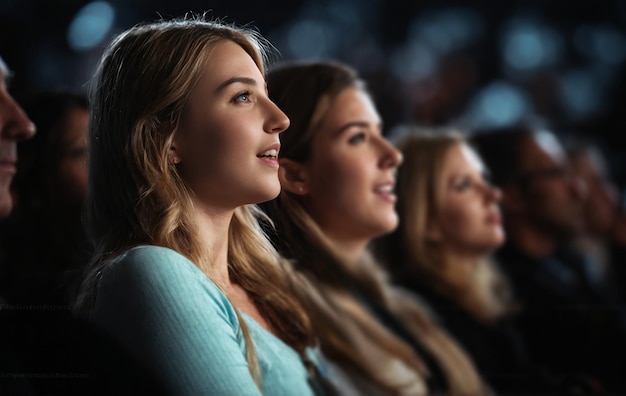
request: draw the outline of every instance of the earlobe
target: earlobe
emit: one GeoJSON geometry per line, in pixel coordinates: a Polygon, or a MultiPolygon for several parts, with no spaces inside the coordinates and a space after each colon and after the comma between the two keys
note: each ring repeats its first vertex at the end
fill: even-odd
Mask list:
{"type": "Polygon", "coordinates": [[[175,146],[173,144],[168,151],[169,162],[172,164],[176,165],[180,163],[181,161],[181,159],[176,150],[175,146]]]}
{"type": "Polygon", "coordinates": [[[297,162],[283,158],[278,160],[280,165],[278,174],[281,185],[283,189],[297,195],[305,195],[309,193],[308,178],[304,166],[297,162]]]}

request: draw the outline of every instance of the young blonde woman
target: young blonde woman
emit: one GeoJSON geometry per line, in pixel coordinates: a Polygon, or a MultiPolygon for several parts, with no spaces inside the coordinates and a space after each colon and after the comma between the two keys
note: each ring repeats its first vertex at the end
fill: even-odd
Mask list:
{"type": "Polygon", "coordinates": [[[277,232],[276,239],[280,251],[293,262],[306,281],[301,289],[325,358],[329,365],[326,374],[342,394],[393,395],[482,395],[489,394],[467,356],[449,336],[435,324],[415,298],[391,286],[381,268],[368,251],[368,245],[374,238],[390,232],[397,226],[394,189],[396,171],[402,162],[402,155],[382,136],[382,122],[364,83],[353,69],[343,64],[328,61],[286,62],[268,73],[268,88],[271,99],[290,117],[291,125],[281,136],[282,145],[279,157],[282,191],[278,198],[264,206],[274,220],[277,232]]]}
{"type": "Polygon", "coordinates": [[[191,18],[137,25],[115,38],[104,54],[95,80],[89,142],[90,173],[87,206],[88,226],[95,244],[95,254],[78,306],[94,326],[113,339],[163,384],[161,391],[178,394],[245,395],[306,395],[312,393],[302,358],[311,339],[309,318],[290,294],[291,281],[277,253],[260,229],[254,204],[274,198],[280,191],[277,154],[280,147],[278,134],[288,128],[289,119],[267,96],[264,71],[268,45],[256,32],[200,18],[191,18]]]}
{"type": "Polygon", "coordinates": [[[416,127],[409,130],[395,142],[404,155],[404,162],[398,173],[397,192],[398,196],[397,209],[401,224],[394,232],[376,241],[376,251],[386,264],[395,282],[417,293],[427,301],[445,326],[473,358],[485,379],[498,391],[506,392],[535,390],[535,373],[525,355],[523,340],[511,319],[516,309],[508,283],[490,258],[492,252],[503,244],[505,237],[499,205],[502,197],[500,190],[488,183],[488,172],[481,159],[468,143],[462,132],[449,129],[421,129],[416,127]]]}

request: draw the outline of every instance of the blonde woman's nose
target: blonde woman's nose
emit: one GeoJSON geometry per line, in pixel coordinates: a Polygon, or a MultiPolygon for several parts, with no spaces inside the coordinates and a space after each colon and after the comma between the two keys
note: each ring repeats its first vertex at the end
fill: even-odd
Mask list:
{"type": "Polygon", "coordinates": [[[494,201],[499,202],[502,200],[503,194],[501,189],[496,186],[489,184],[488,183],[488,188],[489,188],[494,201]]]}
{"type": "Polygon", "coordinates": [[[403,156],[402,152],[398,149],[391,143],[384,138],[381,138],[382,145],[383,149],[383,158],[382,165],[389,168],[398,167],[402,164],[403,160],[403,156]]]}
{"type": "Polygon", "coordinates": [[[501,189],[494,185],[490,182],[484,179],[481,183],[477,184],[480,188],[479,191],[482,191],[483,196],[486,201],[491,202],[499,202],[502,200],[503,194],[501,189]]]}
{"type": "Polygon", "coordinates": [[[290,125],[290,120],[287,116],[275,103],[270,100],[268,108],[270,114],[267,119],[265,128],[266,132],[271,133],[280,133],[286,130],[290,125]]]}

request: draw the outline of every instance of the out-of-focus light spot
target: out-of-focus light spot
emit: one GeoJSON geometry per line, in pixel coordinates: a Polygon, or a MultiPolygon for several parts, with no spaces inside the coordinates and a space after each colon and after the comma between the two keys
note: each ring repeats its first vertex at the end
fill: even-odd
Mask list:
{"type": "Polygon", "coordinates": [[[595,27],[589,26],[582,26],[575,31],[574,36],[574,44],[579,52],[595,60],[609,64],[618,64],[626,60],[626,39],[623,34],[612,27],[608,26],[595,27]]]}
{"type": "Polygon", "coordinates": [[[438,52],[442,54],[459,49],[470,44],[483,35],[483,20],[473,11],[460,8],[448,8],[441,10],[428,12],[411,23],[408,30],[408,41],[419,41],[425,43],[438,52]]]}
{"type": "Polygon", "coordinates": [[[503,41],[503,55],[506,66],[511,69],[518,71],[530,71],[555,64],[561,55],[562,47],[562,43],[560,37],[552,30],[542,26],[533,21],[516,20],[511,22],[505,30],[503,41]]]}
{"type": "Polygon", "coordinates": [[[545,51],[541,41],[540,35],[532,31],[518,31],[511,35],[511,36],[507,41],[505,52],[507,62],[512,66],[519,69],[528,69],[537,67],[541,64],[545,55],[545,51]]]}
{"type": "Polygon", "coordinates": [[[375,27],[378,21],[377,9],[381,6],[378,0],[337,0],[320,2],[316,0],[308,0],[299,8],[298,15],[289,22],[287,32],[288,40],[279,40],[279,42],[292,42],[280,48],[288,48],[290,53],[295,53],[297,57],[318,56],[328,56],[347,61],[345,54],[371,37],[375,37],[375,27]],[[319,38],[323,37],[324,43],[315,43],[313,37],[307,37],[309,30],[319,38]],[[301,43],[307,43],[308,48],[303,48],[301,43]]]}
{"type": "Polygon", "coordinates": [[[502,81],[498,81],[490,84],[481,90],[472,101],[469,107],[469,113],[466,117],[470,119],[465,121],[472,125],[497,126],[509,125],[529,117],[532,110],[529,100],[523,92],[518,88],[509,83],[502,81]]]}
{"type": "Polygon", "coordinates": [[[579,119],[589,115],[599,109],[603,103],[602,100],[601,84],[595,79],[593,73],[582,71],[575,71],[564,74],[560,79],[559,85],[561,100],[570,119],[579,119]]]}
{"type": "Polygon", "coordinates": [[[327,22],[328,25],[333,27],[333,31],[340,31],[341,33],[334,40],[338,42],[334,46],[351,46],[353,43],[362,41],[367,36],[367,32],[364,30],[367,25],[367,17],[360,8],[358,4],[342,2],[334,2],[329,4],[326,10],[326,15],[323,19],[327,22]]]}
{"type": "Polygon", "coordinates": [[[336,42],[336,37],[330,26],[321,21],[313,20],[302,20],[294,24],[288,32],[288,48],[293,57],[298,58],[304,58],[330,56],[332,48],[332,43],[336,42]]]}
{"type": "Polygon", "coordinates": [[[98,45],[106,36],[112,27],[115,17],[115,10],[108,2],[100,1],[96,1],[88,4],[80,9],[69,26],[67,35],[67,39],[70,47],[76,51],[84,51],[92,48],[98,45]]]}
{"type": "Polygon", "coordinates": [[[385,61],[386,57],[382,49],[373,39],[363,41],[359,46],[354,46],[348,50],[347,57],[359,70],[363,74],[367,74],[372,73],[379,69],[386,67],[385,61]]]}
{"type": "Polygon", "coordinates": [[[359,12],[358,3],[341,2],[337,1],[330,3],[327,7],[327,11],[330,17],[334,20],[341,23],[344,26],[358,27],[362,24],[362,20],[360,20],[359,16],[359,12]]]}
{"type": "Polygon", "coordinates": [[[428,76],[435,71],[437,61],[433,52],[428,46],[418,42],[414,42],[408,46],[400,48],[391,55],[390,64],[390,68],[391,72],[396,79],[407,82],[416,81],[428,76]]]}

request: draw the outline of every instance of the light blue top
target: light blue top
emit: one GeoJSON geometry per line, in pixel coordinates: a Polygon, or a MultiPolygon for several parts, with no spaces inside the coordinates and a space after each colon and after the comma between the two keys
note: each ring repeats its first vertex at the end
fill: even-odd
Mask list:
{"type": "MultiPolygon", "coordinates": [[[[131,249],[116,259],[102,272],[95,306],[90,318],[91,322],[111,335],[126,349],[164,381],[175,395],[261,395],[250,373],[245,356],[246,350],[242,333],[234,308],[214,282],[185,257],[170,249],[154,246],[140,246],[131,249]]],[[[312,395],[306,370],[298,354],[291,348],[248,316],[242,314],[250,329],[261,373],[263,394],[275,396],[286,395],[312,395]]]]}

